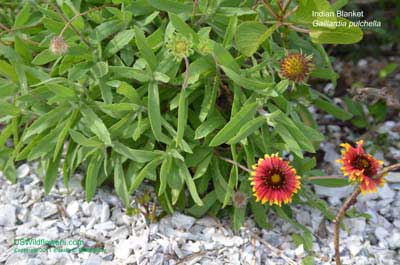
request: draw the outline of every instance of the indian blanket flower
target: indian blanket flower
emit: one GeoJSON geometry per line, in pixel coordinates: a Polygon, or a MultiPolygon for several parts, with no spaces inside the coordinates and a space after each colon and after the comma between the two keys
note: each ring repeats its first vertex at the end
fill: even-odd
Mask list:
{"type": "Polygon", "coordinates": [[[193,49],[192,48],[193,44],[191,40],[187,38],[180,34],[173,34],[169,39],[166,45],[167,48],[170,54],[174,56],[176,61],[181,61],[184,57],[188,57],[189,56],[193,53],[193,49]]]}
{"type": "Polygon", "coordinates": [[[259,159],[258,163],[253,166],[253,170],[250,179],[256,201],[261,201],[262,205],[269,201],[269,205],[275,204],[280,206],[291,202],[293,195],[299,190],[301,185],[300,180],[300,176],[296,176],[296,170],[290,166],[288,162],[284,160],[276,154],[266,155],[262,158],[259,159]]]}
{"type": "Polygon", "coordinates": [[[369,154],[367,154],[363,148],[363,140],[361,140],[356,143],[356,147],[351,146],[350,144],[346,143],[340,145],[345,149],[342,152],[342,158],[336,161],[342,164],[341,170],[342,170],[344,175],[349,177],[349,180],[354,183],[360,183],[360,188],[363,194],[367,192],[371,193],[377,191],[377,186],[383,186],[385,182],[384,178],[384,174],[378,176],[378,172],[379,168],[383,165],[383,162],[376,159],[369,154]]]}
{"type": "Polygon", "coordinates": [[[306,80],[310,72],[313,67],[312,60],[312,55],[306,56],[301,53],[292,53],[283,58],[281,62],[281,76],[295,83],[304,83],[306,80]]]}
{"type": "Polygon", "coordinates": [[[55,37],[51,40],[49,50],[50,48],[51,53],[52,53],[55,55],[64,55],[68,50],[68,44],[67,44],[62,36],[58,36],[56,37],[55,37]]]}

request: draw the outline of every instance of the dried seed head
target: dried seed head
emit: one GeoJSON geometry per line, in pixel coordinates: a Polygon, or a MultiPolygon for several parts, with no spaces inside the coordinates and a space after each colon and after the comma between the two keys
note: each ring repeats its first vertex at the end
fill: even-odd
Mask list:
{"type": "Polygon", "coordinates": [[[51,53],[52,53],[55,55],[63,55],[67,52],[68,48],[68,44],[67,44],[62,36],[56,36],[58,37],[54,37],[51,41],[49,49],[50,49],[51,53]]]}
{"type": "Polygon", "coordinates": [[[242,208],[246,206],[247,202],[247,198],[246,194],[243,193],[239,191],[235,191],[232,196],[233,203],[236,208],[242,208]]]}
{"type": "Polygon", "coordinates": [[[183,35],[179,34],[173,34],[169,39],[166,46],[167,47],[169,52],[174,56],[177,61],[179,61],[186,57],[190,56],[193,52],[192,45],[193,47],[192,41],[184,37],[183,35]]]}
{"type": "Polygon", "coordinates": [[[294,53],[286,56],[281,62],[281,73],[282,77],[287,78],[287,79],[296,83],[301,83],[305,82],[310,72],[313,67],[312,60],[312,55],[308,56],[304,56],[303,54],[299,53],[294,53]]]}

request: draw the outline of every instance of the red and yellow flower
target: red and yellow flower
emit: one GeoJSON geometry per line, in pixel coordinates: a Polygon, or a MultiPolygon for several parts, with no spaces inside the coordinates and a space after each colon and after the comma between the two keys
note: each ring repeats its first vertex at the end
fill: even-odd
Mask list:
{"type": "Polygon", "coordinates": [[[275,204],[280,206],[291,202],[293,195],[299,190],[301,185],[300,180],[300,176],[296,176],[296,170],[293,168],[277,154],[265,155],[264,158],[260,158],[257,164],[253,165],[253,170],[250,179],[256,201],[261,201],[262,205],[269,201],[269,205],[275,204]]]}
{"type": "Polygon", "coordinates": [[[356,143],[356,147],[351,146],[350,144],[346,143],[340,145],[345,149],[342,152],[342,158],[336,161],[343,165],[341,169],[344,175],[349,177],[349,180],[354,183],[360,183],[360,187],[363,194],[367,192],[371,193],[377,191],[377,186],[383,186],[385,182],[384,178],[384,174],[378,176],[378,172],[379,168],[383,165],[383,161],[378,160],[369,154],[367,154],[363,148],[363,140],[361,140],[356,143]]]}

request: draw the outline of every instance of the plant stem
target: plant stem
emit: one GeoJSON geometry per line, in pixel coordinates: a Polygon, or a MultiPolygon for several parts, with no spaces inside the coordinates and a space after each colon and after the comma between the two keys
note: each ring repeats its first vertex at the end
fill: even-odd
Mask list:
{"type": "Polygon", "coordinates": [[[285,4],[283,8],[283,14],[285,14],[290,5],[292,1],[293,0],[288,0],[285,4]]]}
{"type": "MultiPolygon", "coordinates": [[[[62,36],[69,22],[67,17],[64,15],[62,11],[57,4],[53,4],[54,7],[60,15],[64,21],[65,23],[66,21],[66,25],[62,30],[62,31],[59,36],[62,36]]],[[[78,35],[85,44],[89,47],[91,46],[89,41],[82,35],[76,27],[71,24],[70,25],[71,29],[78,35]]],[[[72,22],[72,19],[71,20],[72,22]]]]}
{"type": "Polygon", "coordinates": [[[361,190],[358,186],[357,189],[348,197],[336,216],[335,220],[333,221],[334,225],[334,239],[335,259],[336,265],[341,265],[339,247],[339,236],[340,236],[339,232],[341,219],[342,219],[348,209],[357,202],[357,198],[361,191],[361,190]]]}
{"type": "Polygon", "coordinates": [[[218,155],[217,155],[220,159],[227,162],[240,168],[244,171],[249,172],[247,173],[251,173],[251,170],[246,167],[245,166],[238,163],[228,158],[218,155]]]}
{"type": "MultiPolygon", "coordinates": [[[[97,11],[109,6],[113,6],[115,4],[106,4],[104,5],[92,8],[84,12],[77,14],[69,20],[67,22],[64,27],[61,31],[59,35],[61,37],[62,37],[65,31],[69,26],[74,27],[71,25],[74,20],[82,16],[84,16],[92,12],[97,11]]],[[[58,6],[57,7],[58,9],[58,6]]]]}
{"type": "Polygon", "coordinates": [[[283,19],[286,19],[294,13],[296,12],[299,7],[297,4],[292,10],[286,13],[285,14],[283,17],[283,19]]]}
{"type": "Polygon", "coordinates": [[[308,34],[312,31],[298,27],[291,24],[289,24],[288,27],[298,32],[299,32],[308,34]]]}
{"type": "Polygon", "coordinates": [[[269,0],[263,0],[264,5],[266,9],[274,18],[278,19],[278,17],[274,10],[273,9],[271,5],[268,1],[269,0]]]}
{"type": "MultiPolygon", "coordinates": [[[[360,187],[358,186],[356,190],[348,197],[343,205],[339,210],[334,221],[333,220],[334,226],[334,239],[335,259],[336,265],[341,265],[339,248],[340,226],[341,219],[342,219],[348,209],[357,202],[357,198],[361,191],[360,187]]],[[[400,168],[400,163],[397,163],[384,168],[384,169],[377,174],[377,178],[384,176],[387,172],[395,170],[399,168],[400,168]]]]}

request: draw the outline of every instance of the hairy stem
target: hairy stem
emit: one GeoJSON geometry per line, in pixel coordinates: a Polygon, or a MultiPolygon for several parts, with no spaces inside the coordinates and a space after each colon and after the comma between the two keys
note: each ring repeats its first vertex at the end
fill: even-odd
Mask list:
{"type": "Polygon", "coordinates": [[[251,173],[251,170],[247,168],[247,167],[236,162],[231,159],[218,155],[217,155],[219,159],[220,159],[231,164],[236,166],[249,173],[251,173]]]}
{"type": "MultiPolygon", "coordinates": [[[[89,47],[91,46],[89,42],[79,31],[76,27],[71,24],[70,25],[71,29],[78,35],[85,44],[89,47]]],[[[68,18],[64,15],[62,11],[57,4],[53,4],[54,7],[60,15],[66,24],[67,25],[69,23],[68,18]]],[[[64,31],[65,31],[66,27],[65,26],[59,36],[62,36],[64,31]]]]}
{"type": "Polygon", "coordinates": [[[336,216],[335,220],[333,221],[334,225],[334,239],[335,259],[336,265],[340,265],[341,263],[340,259],[339,244],[339,232],[341,219],[342,219],[348,209],[357,202],[357,198],[361,191],[361,190],[358,186],[357,189],[348,197],[336,216]]]}
{"type": "MultiPolygon", "coordinates": [[[[70,25],[72,29],[74,27],[71,25],[74,20],[82,16],[84,16],[92,12],[100,10],[106,7],[112,6],[115,4],[106,4],[104,5],[92,8],[84,12],[77,14],[69,20],[67,22],[64,27],[61,31],[59,35],[61,38],[66,30],[70,25]]],[[[57,7],[58,9],[58,6],[57,7]]]]}
{"type": "Polygon", "coordinates": [[[274,18],[278,19],[278,17],[274,10],[273,9],[271,5],[268,1],[269,0],[263,0],[264,5],[266,9],[274,18]]]}

